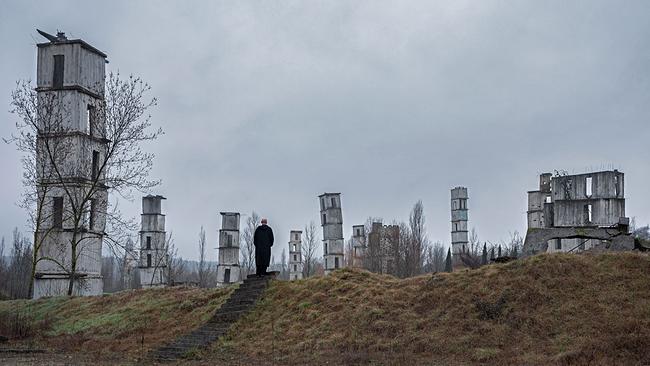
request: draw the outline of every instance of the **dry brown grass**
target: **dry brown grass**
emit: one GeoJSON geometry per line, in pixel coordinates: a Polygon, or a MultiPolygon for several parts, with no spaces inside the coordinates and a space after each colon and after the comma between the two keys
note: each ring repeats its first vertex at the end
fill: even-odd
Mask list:
{"type": "Polygon", "coordinates": [[[621,365],[650,364],[650,256],[632,253],[585,255],[558,254],[542,255],[505,264],[492,265],[476,270],[424,276],[402,280],[358,270],[341,270],[330,276],[291,282],[274,282],[262,303],[230,332],[230,337],[216,347],[214,351],[236,353],[261,362],[273,360],[281,364],[310,364],[328,362],[335,364],[518,364],[533,365],[562,364],[621,365]]]}
{"type": "Polygon", "coordinates": [[[215,311],[228,297],[232,289],[208,290],[184,287],[126,291],[110,295],[95,297],[60,297],[31,300],[0,301],[0,319],[12,319],[17,317],[38,326],[36,334],[31,334],[29,339],[14,340],[19,347],[22,341],[39,348],[49,348],[58,352],[73,352],[82,351],[106,357],[119,355],[125,358],[135,358],[145,353],[150,349],[189,331],[208,320],[215,311]]]}

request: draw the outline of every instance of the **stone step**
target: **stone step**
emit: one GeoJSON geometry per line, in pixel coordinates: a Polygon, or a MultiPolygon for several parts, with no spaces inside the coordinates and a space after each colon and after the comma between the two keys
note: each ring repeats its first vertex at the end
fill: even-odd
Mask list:
{"type": "Polygon", "coordinates": [[[241,316],[245,315],[249,311],[229,311],[222,313],[218,312],[211,318],[209,322],[212,323],[225,323],[223,322],[233,323],[237,321],[241,316]]]}

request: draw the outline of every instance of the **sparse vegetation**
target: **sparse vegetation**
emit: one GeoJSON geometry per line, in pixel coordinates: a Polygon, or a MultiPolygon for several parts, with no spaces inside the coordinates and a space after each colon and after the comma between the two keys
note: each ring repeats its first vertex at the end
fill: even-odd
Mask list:
{"type": "MultiPolygon", "coordinates": [[[[212,350],[192,352],[190,362],[228,364],[324,364],[514,364],[537,365],[560,364],[650,364],[650,288],[647,277],[650,272],[650,255],[629,252],[600,254],[548,254],[451,273],[439,273],[404,279],[352,269],[339,270],[326,277],[315,277],[291,282],[275,281],[254,311],[242,319],[212,350]]],[[[207,320],[226,298],[231,290],[211,290],[192,288],[170,288],[166,289],[128,291],[102,297],[86,298],[56,298],[0,302],[0,318],[13,314],[28,315],[38,333],[30,339],[58,351],[73,352],[82,350],[112,357],[117,354],[135,358],[144,350],[169,340],[207,320]]]]}
{"type": "Polygon", "coordinates": [[[59,351],[74,352],[82,350],[108,355],[118,352],[128,357],[137,357],[151,348],[186,332],[207,321],[228,297],[232,289],[202,289],[183,287],[173,287],[162,289],[132,290],[98,297],[62,297],[44,298],[37,300],[17,300],[0,302],[0,334],[7,335],[20,345],[20,338],[25,338],[13,330],[22,323],[21,332],[27,332],[31,342],[36,341],[40,347],[55,349],[59,351]],[[21,318],[20,322],[13,321],[17,316],[21,318]]]}

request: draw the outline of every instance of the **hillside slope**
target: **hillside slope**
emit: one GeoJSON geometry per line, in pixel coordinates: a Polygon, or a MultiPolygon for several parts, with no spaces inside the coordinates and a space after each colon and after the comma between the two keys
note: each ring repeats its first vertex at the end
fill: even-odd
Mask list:
{"type": "MultiPolygon", "coordinates": [[[[504,264],[489,265],[478,270],[436,274],[401,280],[360,270],[340,270],[331,275],[292,282],[274,281],[257,307],[232,328],[228,336],[206,352],[198,353],[195,363],[276,364],[516,364],[536,365],[559,364],[650,364],[650,256],[632,253],[594,255],[553,254],[537,256],[504,264]]],[[[130,291],[96,298],[56,298],[33,301],[0,301],[0,323],[18,314],[31,321],[33,334],[26,341],[58,351],[73,352],[82,350],[107,359],[137,359],[150,348],[169,340],[207,320],[229,295],[231,289],[211,290],[173,288],[167,289],[130,291]]]]}
{"type": "Polygon", "coordinates": [[[235,349],[260,360],[272,356],[280,362],[300,364],[330,362],[334,363],[443,364],[487,363],[492,364],[650,364],[650,256],[630,253],[587,255],[558,254],[537,256],[500,265],[491,265],[477,270],[423,276],[405,281],[355,270],[342,270],[328,277],[309,279],[291,283],[276,281],[267,292],[267,298],[231,332],[231,337],[218,347],[235,349]]]}

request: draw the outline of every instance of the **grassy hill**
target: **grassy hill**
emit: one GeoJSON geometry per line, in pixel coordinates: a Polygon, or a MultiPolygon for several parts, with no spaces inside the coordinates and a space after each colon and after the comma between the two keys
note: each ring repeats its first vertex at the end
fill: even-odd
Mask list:
{"type": "MultiPolygon", "coordinates": [[[[535,365],[558,364],[650,364],[650,256],[636,253],[593,255],[541,255],[505,264],[487,266],[477,270],[423,276],[402,280],[358,270],[340,270],[329,276],[290,282],[274,281],[262,302],[233,328],[229,334],[196,362],[275,362],[279,364],[450,364],[518,364],[535,365]]],[[[100,353],[118,352],[135,358],[146,348],[163,341],[204,321],[229,295],[228,290],[175,289],[133,291],[95,298],[62,298],[33,301],[0,301],[0,319],[18,313],[33,319],[38,332],[32,338],[51,347],[72,351],[82,349],[100,353]]]]}

